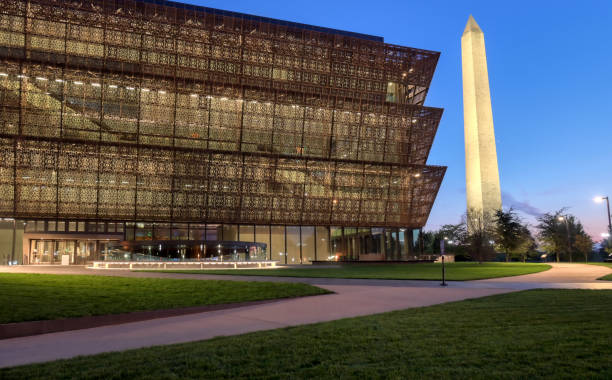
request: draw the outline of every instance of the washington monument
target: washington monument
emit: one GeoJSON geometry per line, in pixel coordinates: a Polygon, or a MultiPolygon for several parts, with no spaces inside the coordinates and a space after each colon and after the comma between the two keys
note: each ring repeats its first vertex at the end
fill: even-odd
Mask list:
{"type": "Polygon", "coordinates": [[[466,189],[468,217],[469,221],[481,221],[486,224],[496,211],[500,209],[502,205],[493,121],[484,38],[484,34],[472,16],[470,15],[461,39],[462,55],[464,124],[466,166],[466,189]]]}

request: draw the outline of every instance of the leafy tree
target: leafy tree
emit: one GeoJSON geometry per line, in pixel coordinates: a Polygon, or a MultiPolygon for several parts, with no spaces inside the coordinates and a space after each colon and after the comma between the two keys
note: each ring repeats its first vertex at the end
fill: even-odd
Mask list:
{"type": "Polygon", "coordinates": [[[593,242],[590,236],[585,233],[575,235],[575,239],[574,246],[577,252],[584,254],[585,262],[588,262],[588,258],[589,254],[593,251],[593,242]]]}
{"type": "Polygon", "coordinates": [[[536,227],[539,231],[538,236],[541,242],[541,248],[547,253],[556,255],[557,262],[560,262],[560,253],[566,243],[561,228],[562,227],[560,223],[559,218],[565,209],[562,209],[553,214],[546,213],[539,217],[537,219],[539,223],[536,227]]]}
{"type": "Polygon", "coordinates": [[[537,251],[537,244],[535,239],[532,235],[527,225],[521,225],[521,234],[520,243],[513,253],[519,255],[520,259],[524,262],[526,262],[527,256],[537,257],[539,255],[537,251]]]}
{"type": "Polygon", "coordinates": [[[507,262],[511,261],[510,260],[511,253],[515,252],[521,244],[524,237],[525,228],[523,226],[519,217],[511,207],[508,211],[498,210],[494,214],[492,230],[492,236],[498,249],[504,253],[507,262]]]}
{"type": "Polygon", "coordinates": [[[562,255],[571,262],[575,254],[584,253],[576,248],[576,238],[580,235],[582,240],[580,249],[585,249],[586,245],[584,237],[588,237],[581,223],[572,215],[568,215],[564,214],[565,208],[552,213],[547,213],[538,218],[539,224],[536,226],[539,231],[538,236],[541,242],[541,246],[547,253],[556,255],[558,263],[562,255]]]}
{"type": "Polygon", "coordinates": [[[428,231],[423,233],[424,251],[430,254],[440,254],[440,243],[443,239],[446,241],[445,248],[446,252],[453,253],[457,255],[463,254],[465,250],[464,244],[465,240],[465,223],[460,223],[458,224],[451,224],[443,225],[438,231],[428,231]]]}
{"type": "Polygon", "coordinates": [[[467,231],[465,241],[467,249],[474,259],[480,263],[491,257],[494,253],[491,238],[494,234],[492,229],[493,223],[486,218],[480,213],[475,212],[472,210],[468,210],[465,226],[467,231]]]}

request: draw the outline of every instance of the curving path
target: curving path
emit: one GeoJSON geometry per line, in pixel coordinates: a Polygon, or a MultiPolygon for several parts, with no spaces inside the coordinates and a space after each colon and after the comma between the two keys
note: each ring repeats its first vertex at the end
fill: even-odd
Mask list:
{"type": "Polygon", "coordinates": [[[563,288],[612,289],[612,282],[597,281],[595,279],[611,272],[610,268],[581,264],[552,264],[553,268],[545,272],[513,277],[465,282],[451,282],[449,287],[440,287],[437,281],[378,280],[268,277],[169,274],[120,271],[96,271],[78,267],[0,267],[1,272],[83,274],[143,277],[214,279],[260,281],[306,282],[334,291],[335,294],[286,300],[265,304],[226,310],[173,317],[80,330],[0,340],[0,367],[19,365],[114,351],[208,339],[218,336],[236,335],[256,331],[320,322],[455,301],[534,288],[563,288]]]}

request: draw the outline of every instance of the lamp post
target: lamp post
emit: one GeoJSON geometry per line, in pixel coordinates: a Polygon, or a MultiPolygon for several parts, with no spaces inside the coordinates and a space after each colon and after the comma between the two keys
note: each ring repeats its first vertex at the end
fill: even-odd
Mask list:
{"type": "Polygon", "coordinates": [[[611,217],[610,208],[609,197],[607,196],[597,196],[599,197],[595,197],[594,200],[595,202],[599,203],[603,202],[604,198],[606,201],[607,206],[608,226],[608,232],[609,234],[612,233],[612,221],[611,217]]]}
{"type": "Polygon", "coordinates": [[[445,252],[445,243],[448,239],[448,237],[443,237],[445,238],[440,241],[441,254],[442,270],[442,282],[439,286],[447,286],[447,284],[445,280],[445,256],[444,258],[445,252]]]}
{"type": "MultiPolygon", "coordinates": [[[[565,221],[567,236],[567,240],[569,259],[571,263],[572,261],[571,245],[569,228],[568,220],[567,216],[559,216],[558,219],[560,221],[565,221]]],[[[559,262],[560,261],[559,256],[557,253],[557,262],[559,262]]]]}

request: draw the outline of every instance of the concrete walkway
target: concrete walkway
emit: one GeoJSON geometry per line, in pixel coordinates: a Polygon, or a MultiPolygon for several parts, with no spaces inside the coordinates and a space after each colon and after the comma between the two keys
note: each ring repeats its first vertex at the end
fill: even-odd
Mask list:
{"type": "Polygon", "coordinates": [[[565,288],[612,289],[612,282],[595,281],[597,278],[612,272],[609,268],[579,264],[553,264],[553,268],[545,272],[508,278],[465,282],[452,282],[448,288],[440,287],[437,281],[422,281],[294,278],[239,276],[191,275],[118,271],[95,271],[77,267],[4,267],[0,271],[75,274],[90,274],[137,277],[148,277],[214,279],[264,281],[306,282],[334,291],[335,294],[277,301],[273,303],[220,311],[157,319],[112,326],[10,339],[0,340],[0,367],[12,366],[135,348],[208,339],[218,336],[236,335],[251,332],[385,312],[486,296],[533,288],[565,288]]]}

